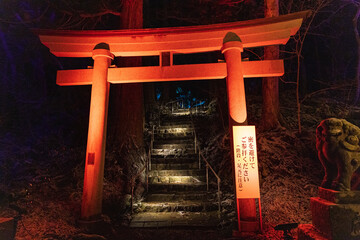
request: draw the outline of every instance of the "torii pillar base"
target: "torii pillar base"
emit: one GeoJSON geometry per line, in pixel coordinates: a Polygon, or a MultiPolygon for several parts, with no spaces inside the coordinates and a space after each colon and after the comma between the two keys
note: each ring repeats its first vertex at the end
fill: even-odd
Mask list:
{"type": "Polygon", "coordinates": [[[90,220],[84,220],[78,219],[76,222],[77,226],[83,230],[84,232],[92,234],[104,235],[104,236],[112,232],[113,231],[111,223],[108,219],[109,219],[109,217],[102,215],[97,218],[98,219],[90,220]]]}
{"type": "Polygon", "coordinates": [[[255,237],[256,235],[257,237],[257,230],[246,232],[241,232],[237,230],[233,230],[232,235],[232,236],[236,238],[247,239],[251,239],[255,237]]]}

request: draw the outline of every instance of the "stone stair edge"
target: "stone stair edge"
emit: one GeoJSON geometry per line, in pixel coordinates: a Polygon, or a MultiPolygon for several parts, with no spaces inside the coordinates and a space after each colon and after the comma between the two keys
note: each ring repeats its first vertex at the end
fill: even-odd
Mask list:
{"type": "Polygon", "coordinates": [[[198,176],[205,175],[205,171],[202,169],[198,169],[198,168],[196,169],[178,169],[180,170],[174,169],[170,169],[154,170],[150,170],[149,173],[149,177],[152,176],[169,176],[170,173],[173,176],[198,176]]]}

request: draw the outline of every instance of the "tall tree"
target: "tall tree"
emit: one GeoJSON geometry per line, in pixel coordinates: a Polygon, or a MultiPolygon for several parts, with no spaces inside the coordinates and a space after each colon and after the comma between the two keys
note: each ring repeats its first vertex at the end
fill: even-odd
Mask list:
{"type": "Polygon", "coordinates": [[[349,2],[352,4],[356,7],[356,11],[354,16],[353,19],[353,29],[355,38],[357,45],[357,60],[355,82],[356,80],[356,90],[355,94],[354,103],[357,104],[360,100],[360,40],[359,29],[360,9],[360,1],[358,0],[350,0],[349,2]]]}
{"type": "MultiPolygon", "coordinates": [[[[279,81],[278,77],[269,77],[267,78],[263,78],[262,83],[263,106],[262,111],[262,128],[265,130],[273,129],[277,128],[281,126],[279,119],[280,118],[279,105],[279,81]]],[[[265,13],[265,17],[274,17],[279,16],[279,0],[265,0],[264,5],[265,13]]],[[[264,60],[277,59],[279,58],[279,46],[268,46],[264,48],[264,60]]]]}
{"type": "MultiPolygon", "coordinates": [[[[129,143],[129,140],[139,148],[143,147],[143,83],[131,83],[129,84],[121,84],[112,86],[112,103],[111,101],[113,111],[112,118],[112,129],[113,139],[116,145],[120,147],[129,143]]],[[[121,20],[119,27],[122,29],[137,29],[143,27],[143,0],[122,0],[121,20]]],[[[116,64],[125,67],[141,66],[141,57],[132,57],[130,58],[119,58],[116,64]]]]}

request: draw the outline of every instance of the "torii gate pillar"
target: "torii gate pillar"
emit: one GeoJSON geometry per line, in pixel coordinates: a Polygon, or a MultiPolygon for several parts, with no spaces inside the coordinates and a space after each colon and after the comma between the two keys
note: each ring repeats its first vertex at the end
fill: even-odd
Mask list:
{"type": "Polygon", "coordinates": [[[245,93],[243,73],[242,69],[241,54],[243,51],[243,47],[242,43],[240,39],[235,33],[230,32],[224,37],[223,44],[221,51],[225,57],[227,69],[227,76],[226,80],[228,99],[229,114],[231,118],[230,121],[231,124],[231,120],[236,121],[237,125],[245,123],[247,117],[246,106],[245,93]]]}
{"type": "Polygon", "coordinates": [[[82,202],[81,211],[81,220],[93,220],[97,219],[101,216],[102,208],[103,179],[104,173],[105,149],[107,121],[108,106],[109,90],[109,84],[107,80],[108,69],[114,56],[110,51],[108,43],[98,43],[93,50],[92,57],[94,60],[94,66],[92,72],[92,84],[90,110],[89,120],[88,137],[86,156],[82,202]]]}
{"type": "MultiPolygon", "coordinates": [[[[238,35],[232,32],[228,32],[224,38],[221,50],[225,57],[227,69],[227,76],[226,81],[228,98],[229,116],[229,124],[231,136],[231,143],[232,153],[234,152],[233,139],[233,134],[232,132],[233,126],[246,125],[247,123],[247,115],[245,93],[241,54],[243,51],[243,46],[241,40],[238,35]]],[[[238,216],[238,226],[239,232],[254,232],[260,230],[259,223],[256,219],[256,208],[255,199],[239,199],[236,197],[238,216]]]]}

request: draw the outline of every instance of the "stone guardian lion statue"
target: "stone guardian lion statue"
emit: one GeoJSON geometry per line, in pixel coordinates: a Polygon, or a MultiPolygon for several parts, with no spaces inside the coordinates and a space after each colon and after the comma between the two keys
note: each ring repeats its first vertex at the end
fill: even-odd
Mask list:
{"type": "Polygon", "coordinates": [[[318,156],[325,170],[325,175],[320,187],[341,191],[351,191],[351,179],[353,174],[360,167],[360,147],[359,143],[360,135],[360,128],[343,119],[330,118],[322,121],[316,129],[316,148],[318,152],[318,156]]]}

